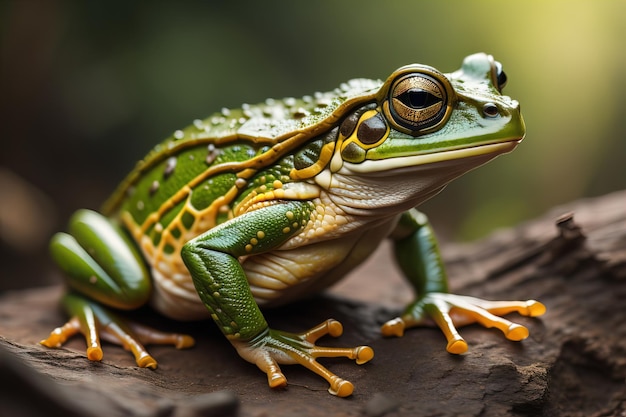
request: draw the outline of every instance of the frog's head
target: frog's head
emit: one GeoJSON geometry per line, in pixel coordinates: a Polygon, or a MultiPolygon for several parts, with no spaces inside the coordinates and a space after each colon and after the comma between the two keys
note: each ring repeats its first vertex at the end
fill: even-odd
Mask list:
{"type": "Polygon", "coordinates": [[[511,152],[524,137],[525,129],[518,102],[501,94],[507,79],[502,66],[490,56],[482,53],[468,56],[460,69],[452,73],[444,74],[431,67],[422,65],[408,65],[397,70],[389,77],[376,94],[376,102],[358,109],[341,123],[339,138],[330,170],[345,178],[352,178],[363,184],[385,179],[386,184],[396,182],[402,190],[411,189],[412,196],[397,196],[401,199],[421,202],[443,188],[449,181],[503,153],[511,152]]]}

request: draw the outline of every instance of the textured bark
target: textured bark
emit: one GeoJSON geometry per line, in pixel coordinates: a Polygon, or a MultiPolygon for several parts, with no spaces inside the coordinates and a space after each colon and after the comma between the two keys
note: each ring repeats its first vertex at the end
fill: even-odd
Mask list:
{"type": "Polygon", "coordinates": [[[329,345],[370,344],[377,354],[373,361],[360,367],[345,359],[322,360],[331,370],[356,384],[355,394],[346,400],[329,396],[325,382],[302,367],[282,367],[290,383],[286,389],[270,390],[258,368],[241,360],[211,322],[181,324],[158,317],[148,309],[137,313],[134,318],[159,328],[187,332],[197,337],[197,347],[183,351],[157,346],[150,349],[159,362],[158,370],[137,369],[130,355],[117,346],[106,345],[104,361],[92,364],[84,358],[84,342],[76,337],[64,349],[47,349],[36,343],[65,319],[56,306],[63,288],[51,287],[4,293],[0,297],[0,416],[62,415],[67,416],[148,416],[239,415],[248,416],[334,415],[341,416],[622,416],[626,411],[626,242],[626,191],[591,200],[580,201],[558,209],[541,218],[495,234],[485,240],[467,245],[445,245],[444,250],[453,291],[493,299],[538,299],[547,305],[548,313],[538,320],[511,315],[513,320],[529,327],[532,336],[520,343],[508,342],[498,332],[473,325],[460,330],[470,345],[469,353],[459,356],[447,355],[443,338],[437,329],[412,329],[401,338],[381,338],[378,329],[381,323],[398,313],[401,306],[410,299],[410,292],[392,268],[387,247],[362,269],[327,294],[267,313],[272,326],[297,332],[333,316],[344,324],[345,334],[336,340],[321,339],[329,345]]]}

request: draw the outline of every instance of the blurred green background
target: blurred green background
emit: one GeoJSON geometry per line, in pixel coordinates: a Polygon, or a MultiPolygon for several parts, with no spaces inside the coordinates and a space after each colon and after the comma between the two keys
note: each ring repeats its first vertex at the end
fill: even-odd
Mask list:
{"type": "Polygon", "coordinates": [[[56,276],[47,256],[46,243],[53,231],[62,229],[70,213],[78,207],[97,208],[146,151],[175,130],[224,107],[333,89],[344,81],[354,77],[386,78],[396,67],[415,62],[432,65],[445,72],[457,69],[465,55],[480,51],[491,53],[503,64],[510,80],[504,92],[520,101],[528,129],[527,138],[517,150],[454,182],[439,196],[423,206],[443,239],[472,239],[545,212],[548,208],[582,197],[602,194],[626,187],[626,124],[623,117],[626,98],[626,0],[426,1],[223,1],[185,1],[169,2],[20,0],[0,2],[1,65],[0,228],[0,289],[53,281],[56,276]]]}

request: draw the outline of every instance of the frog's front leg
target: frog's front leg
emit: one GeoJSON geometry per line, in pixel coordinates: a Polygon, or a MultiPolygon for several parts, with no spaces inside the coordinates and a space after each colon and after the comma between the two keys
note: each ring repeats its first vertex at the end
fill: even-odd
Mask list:
{"type": "Polygon", "coordinates": [[[341,323],[331,319],[310,330],[297,334],[270,329],[252,295],[245,273],[238,258],[270,251],[277,248],[303,229],[309,221],[313,207],[307,201],[282,201],[244,214],[210,230],[185,245],[182,251],[182,257],[192,276],[197,292],[219,327],[244,359],[256,365],[267,374],[269,386],[273,387],[286,386],[286,379],[280,369],[279,364],[301,364],[324,378],[330,383],[329,393],[340,396],[349,396],[353,390],[353,385],[333,374],[317,362],[316,358],[344,356],[355,360],[359,365],[368,361],[373,357],[373,350],[366,346],[350,348],[331,348],[315,346],[316,340],[324,335],[339,336],[342,332],[341,323]]]}
{"type": "Polygon", "coordinates": [[[395,251],[398,262],[402,270],[414,287],[418,295],[417,300],[408,306],[402,316],[385,323],[381,330],[385,336],[402,336],[406,328],[422,325],[434,322],[443,332],[447,339],[447,352],[458,354],[463,353],[467,350],[467,344],[455,327],[477,322],[485,327],[495,327],[502,331],[509,340],[519,341],[528,337],[528,329],[499,316],[518,311],[521,315],[533,317],[542,315],[545,311],[544,305],[534,300],[520,301],[488,301],[472,297],[456,295],[448,293],[447,279],[435,237],[426,217],[423,213],[414,209],[403,214],[396,232],[395,251]]]}
{"type": "Polygon", "coordinates": [[[104,306],[127,310],[140,307],[149,299],[151,287],[148,273],[141,258],[132,244],[120,229],[105,217],[98,213],[88,210],[79,210],[71,218],[69,224],[69,233],[58,233],[51,239],[50,246],[52,257],[65,273],[72,291],[63,297],[62,304],[70,318],[66,324],[53,330],[48,337],[39,343],[49,347],[61,347],[69,337],[81,332],[86,339],[88,360],[100,361],[103,356],[100,339],[118,344],[131,351],[140,367],[156,368],[157,362],[144,348],[143,344],[172,344],[179,348],[190,347],[195,343],[190,336],[173,333],[164,333],[136,323],[126,322],[104,306]]]}

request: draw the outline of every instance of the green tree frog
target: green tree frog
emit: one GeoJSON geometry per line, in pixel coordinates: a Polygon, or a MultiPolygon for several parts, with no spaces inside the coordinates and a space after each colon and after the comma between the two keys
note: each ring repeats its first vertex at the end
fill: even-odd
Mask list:
{"type": "Polygon", "coordinates": [[[70,290],[61,300],[70,320],[40,343],[57,348],[76,332],[85,335],[89,360],[102,360],[100,339],[116,342],[131,350],[139,367],[155,368],[158,364],[143,345],[163,342],[183,349],[195,343],[189,335],[165,333],[123,320],[115,311],[134,309],[148,303],[165,316],[181,320],[211,317],[240,355],[266,373],[270,387],[285,386],[287,381],[279,365],[299,363],[329,381],[331,395],[349,396],[355,387],[320,364],[316,358],[344,356],[363,365],[375,355],[369,346],[340,348],[317,346],[316,340],[325,335],[340,336],[343,325],[332,319],[299,334],[274,329],[267,323],[261,309],[286,303],[329,287],[366,259],[385,238],[393,239],[398,265],[415,290],[416,298],[401,315],[382,325],[383,336],[403,336],[404,330],[433,320],[447,337],[447,351],[458,355],[468,348],[455,326],[475,322],[500,329],[509,340],[526,339],[529,330],[500,316],[513,312],[528,316],[541,316],[546,308],[537,301],[489,301],[451,294],[437,244],[426,217],[414,208],[440,191],[452,180],[502,154],[512,151],[526,134],[518,102],[501,94],[507,79],[501,65],[490,56],[482,53],[466,57],[460,69],[446,75],[427,65],[410,64],[395,71],[385,80],[353,79],[328,92],[226,109],[177,132],[154,148],[124,180],[100,212],[79,209],[70,219],[68,233],[56,233],[50,244],[53,259],[67,276],[70,290]]]}

